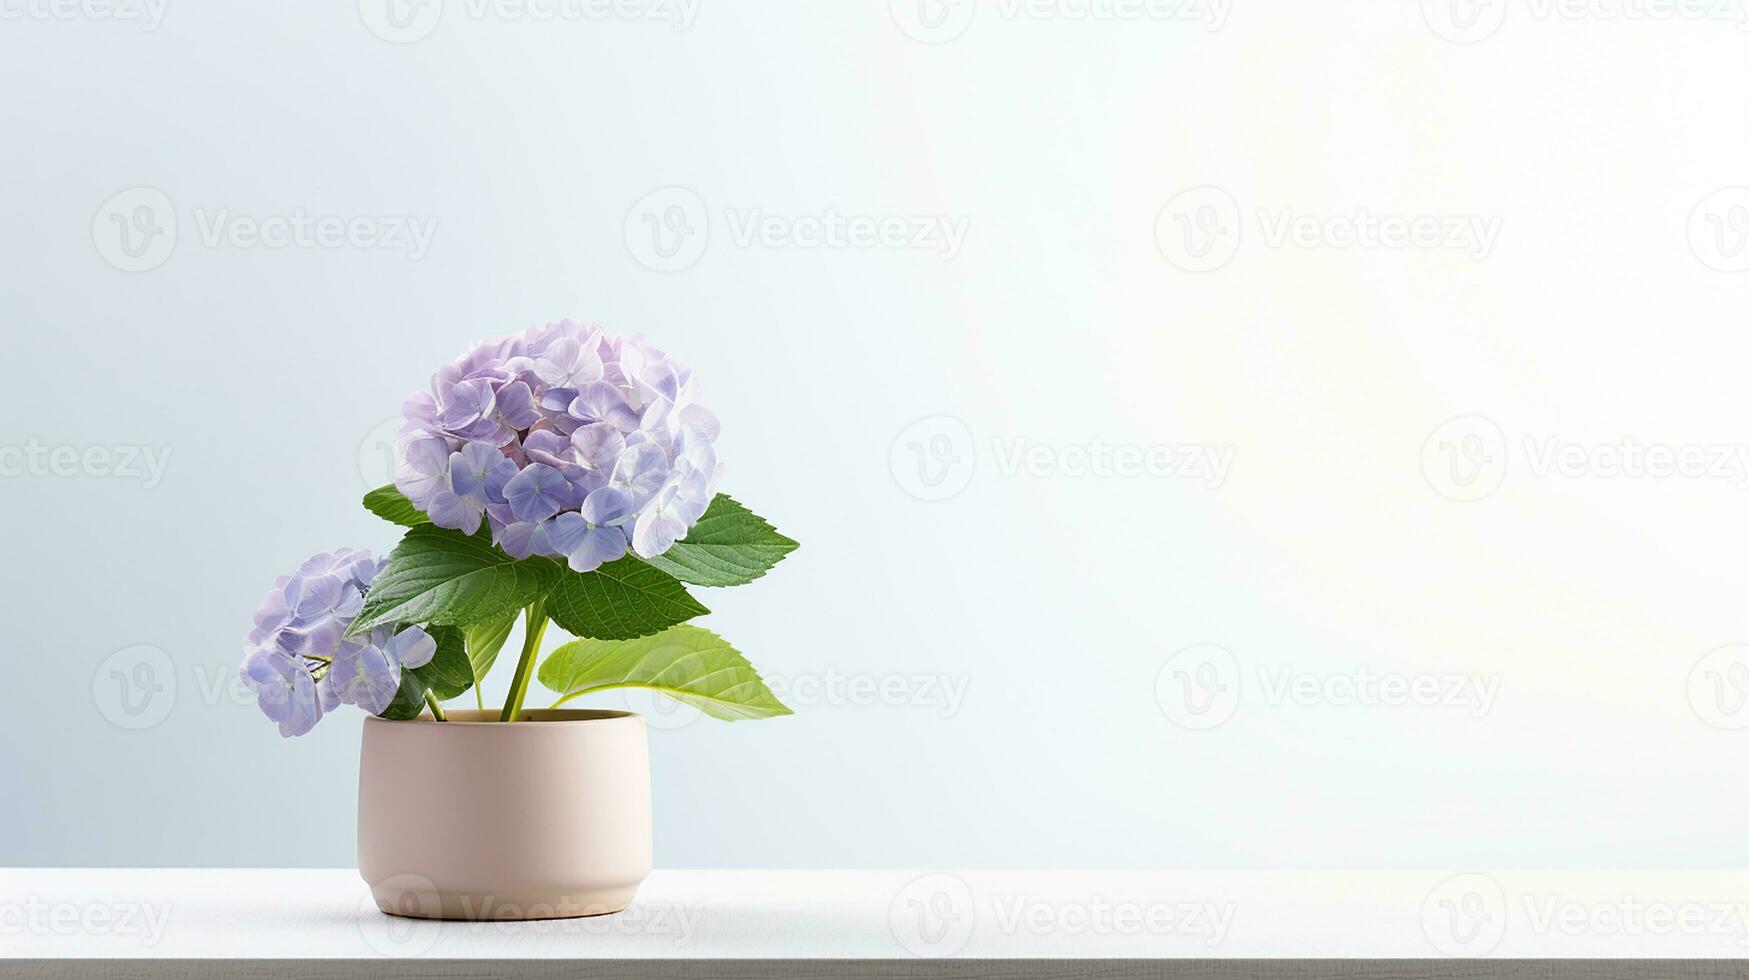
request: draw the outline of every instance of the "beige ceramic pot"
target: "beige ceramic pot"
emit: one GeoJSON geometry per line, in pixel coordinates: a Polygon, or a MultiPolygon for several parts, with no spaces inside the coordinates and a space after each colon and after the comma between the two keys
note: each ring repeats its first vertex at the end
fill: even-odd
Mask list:
{"type": "Polygon", "coordinates": [[[447,721],[365,719],[359,797],[359,867],[380,909],[391,914],[442,919],[540,919],[602,914],[624,910],[651,867],[651,819],[648,751],[643,719],[627,711],[526,710],[523,722],[500,723],[495,712],[449,711],[447,721]]]}

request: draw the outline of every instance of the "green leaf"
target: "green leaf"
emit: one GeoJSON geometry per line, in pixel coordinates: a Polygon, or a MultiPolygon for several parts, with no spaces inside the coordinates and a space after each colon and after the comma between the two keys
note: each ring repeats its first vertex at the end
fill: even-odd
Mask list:
{"type": "Polygon", "coordinates": [[[409,529],[369,588],[364,605],[349,632],[354,635],[386,623],[421,623],[465,626],[496,619],[530,604],[550,590],[559,579],[560,566],[543,558],[516,560],[495,547],[488,535],[468,535],[427,524],[409,529]]]}
{"type": "Polygon", "coordinates": [[[762,576],[799,546],[797,542],[781,534],[769,523],[726,494],[716,494],[701,519],[688,531],[686,540],[676,542],[662,555],[645,561],[682,581],[703,586],[730,586],[748,583],[762,576]]]}
{"type": "Polygon", "coordinates": [[[414,670],[402,670],[400,685],[392,702],[379,716],[390,720],[410,720],[419,716],[426,707],[426,693],[430,688],[414,670]]]}
{"type": "Polygon", "coordinates": [[[477,706],[483,710],[479,687],[485,676],[490,670],[516,622],[518,615],[514,610],[500,618],[470,625],[464,629],[466,653],[472,675],[477,698],[477,706]]]}
{"type": "Polygon", "coordinates": [[[441,701],[454,698],[466,692],[474,683],[474,676],[465,647],[463,630],[453,627],[432,627],[428,631],[437,642],[437,649],[431,661],[417,668],[410,668],[441,701]]]}
{"type": "Polygon", "coordinates": [[[562,628],[576,636],[619,641],[649,635],[710,611],[687,593],[683,585],[673,577],[628,555],[588,573],[565,572],[548,597],[547,615],[562,628]]]}
{"type": "Polygon", "coordinates": [[[555,648],[538,670],[541,684],[561,695],[558,704],[587,692],[624,687],[645,687],[663,693],[721,720],[747,720],[791,714],[791,710],[778,701],[746,658],[710,630],[685,624],[648,637],[622,641],[582,639],[555,648]]]}
{"type": "Polygon", "coordinates": [[[463,632],[455,627],[436,627],[428,631],[437,642],[437,648],[431,660],[417,668],[402,669],[400,685],[393,701],[379,716],[391,720],[408,720],[418,717],[426,707],[426,695],[429,690],[440,702],[459,696],[474,684],[464,649],[463,632]]]}
{"type": "Polygon", "coordinates": [[[415,507],[392,483],[371,491],[363,497],[363,506],[374,514],[394,524],[411,527],[429,523],[429,518],[415,507]]]}

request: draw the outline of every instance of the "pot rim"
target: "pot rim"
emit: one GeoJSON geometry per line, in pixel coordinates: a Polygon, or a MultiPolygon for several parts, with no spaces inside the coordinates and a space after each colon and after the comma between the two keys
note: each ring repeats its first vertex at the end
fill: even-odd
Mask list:
{"type": "Polygon", "coordinates": [[[486,727],[508,730],[533,723],[544,726],[561,725],[567,726],[627,720],[642,720],[641,715],[629,711],[601,709],[546,708],[530,708],[523,711],[516,721],[509,723],[500,722],[498,709],[446,709],[446,721],[439,723],[427,712],[413,719],[397,720],[367,715],[366,724],[379,723],[395,725],[410,724],[422,724],[435,726],[486,727]]]}

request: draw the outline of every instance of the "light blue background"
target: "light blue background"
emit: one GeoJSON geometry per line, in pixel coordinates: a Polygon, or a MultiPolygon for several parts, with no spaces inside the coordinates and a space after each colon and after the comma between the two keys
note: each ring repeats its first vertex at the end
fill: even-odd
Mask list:
{"type": "Polygon", "coordinates": [[[1730,481],[1536,477],[1516,457],[1499,492],[1470,505],[1444,499],[1423,475],[1422,443],[1447,418],[1486,415],[1512,439],[1743,444],[1744,277],[1706,269],[1684,243],[1695,202],[1747,174],[1745,40],[1728,25],[1516,21],[1474,46],[1441,41],[1411,3],[1238,3],[1224,24],[1039,20],[982,4],[965,34],[933,46],[907,37],[886,2],[705,3],[688,32],[658,22],[477,19],[453,1],[429,38],[399,46],[372,36],[354,4],[172,0],[157,31],[92,18],[0,21],[0,317],[5,445],[154,446],[172,453],[161,486],[123,478],[10,477],[0,482],[8,527],[0,580],[7,637],[0,767],[0,865],[349,865],[353,860],[359,716],[341,713],[294,742],[225,691],[249,617],[269,583],[316,549],[392,546],[397,535],[356,505],[380,474],[380,438],[406,395],[473,341],[568,314],[647,335],[694,367],[723,423],[724,486],[804,545],[757,586],[705,595],[711,624],[776,679],[895,678],[918,705],[819,695],[779,722],[684,724],[652,732],[658,864],[675,867],[1724,865],[1743,862],[1744,738],[1696,717],[1684,685],[1706,651],[1745,639],[1744,490],[1730,481]],[[1248,214],[1258,205],[1311,213],[1488,214],[1505,222],[1493,255],[1267,247],[1248,214]],[[1499,675],[1492,711],[1268,703],[1253,669],[1283,665],[1314,674],[1499,675]],[[967,242],[951,262],[924,250],[738,246],[725,214],[816,215],[969,217],[967,242]],[[435,216],[431,254],[203,244],[196,214],[284,215],[435,216]],[[1226,483],[1003,473],[997,446],[1215,445],[1237,453],[1226,483]],[[1219,185],[1245,206],[1247,236],[1226,268],[1190,274],[1164,260],[1153,235],[1159,210],[1183,188],[1219,185]],[[1182,729],[1159,707],[1154,683],[1173,651],[1208,642],[1232,651],[1248,678],[1237,714],[1211,732],[1182,729]],[[169,195],[181,228],[163,266],[127,274],[106,263],[91,226],[110,195],[144,185],[169,195]],[[696,266],[660,274],[635,259],[623,226],[648,192],[687,187],[708,205],[710,240],[696,266]],[[935,415],[958,420],[978,457],[963,492],[939,503],[916,500],[890,462],[907,426],[935,415]],[[136,732],[116,725],[108,657],[139,644],[164,651],[177,687],[160,723],[136,732]],[[955,710],[920,693],[933,676],[964,686],[955,710]]]}

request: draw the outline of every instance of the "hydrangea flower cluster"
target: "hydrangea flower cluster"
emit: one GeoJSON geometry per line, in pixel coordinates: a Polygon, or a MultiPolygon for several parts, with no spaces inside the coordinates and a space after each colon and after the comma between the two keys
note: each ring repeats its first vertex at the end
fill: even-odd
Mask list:
{"type": "Polygon", "coordinates": [[[631,551],[645,558],[663,554],[698,521],[715,492],[719,467],[713,445],[720,429],[716,418],[697,401],[697,386],[689,370],[640,338],[609,335],[599,327],[567,319],[513,337],[490,339],[437,372],[428,389],[411,396],[403,406],[406,423],[397,442],[396,488],[437,525],[471,534],[486,523],[496,544],[515,558],[542,555],[563,558],[573,569],[586,573],[631,551]]]}
{"type": "Polygon", "coordinates": [[[365,593],[387,560],[374,559],[369,551],[344,550],[315,555],[302,564],[293,575],[279,577],[254,616],[254,626],[246,636],[241,679],[255,693],[260,709],[279,725],[282,736],[299,736],[311,730],[324,714],[343,704],[354,704],[375,715],[389,708],[400,685],[402,667],[417,668],[432,660],[437,642],[421,628],[412,625],[398,632],[385,625],[360,638],[344,636],[363,606],[365,593]]]}

